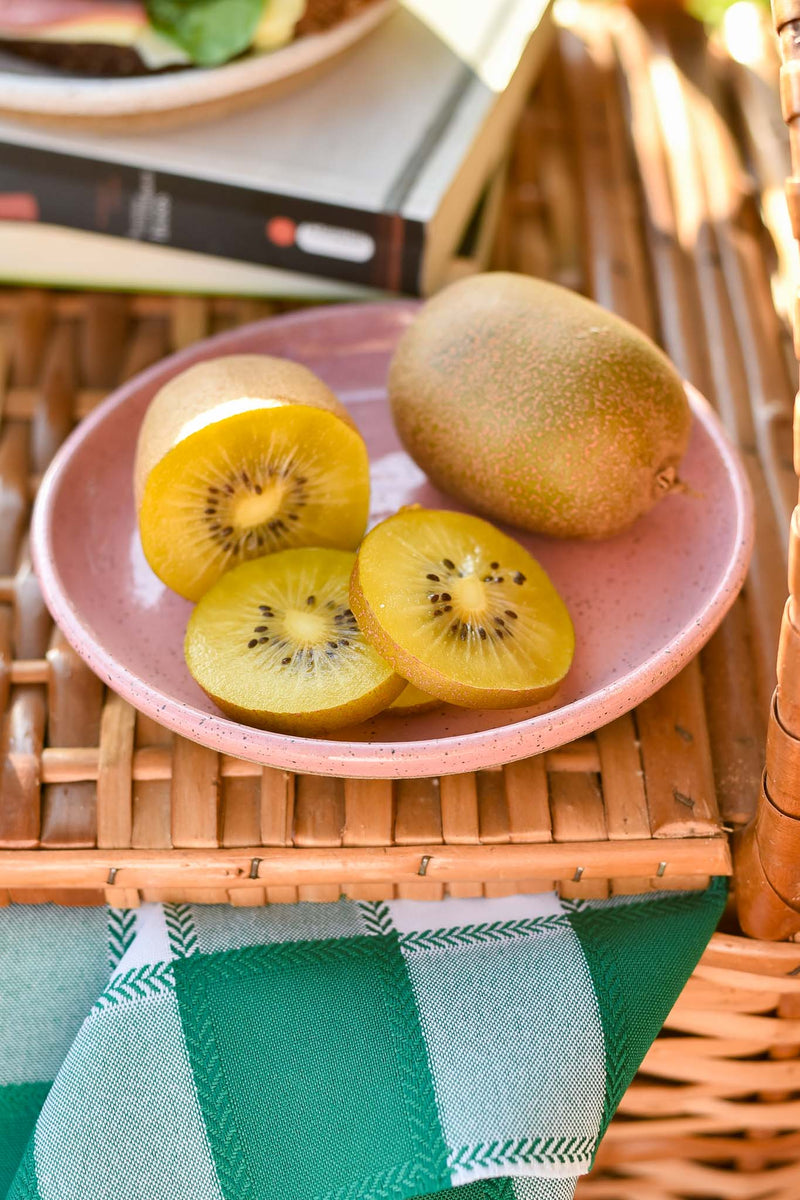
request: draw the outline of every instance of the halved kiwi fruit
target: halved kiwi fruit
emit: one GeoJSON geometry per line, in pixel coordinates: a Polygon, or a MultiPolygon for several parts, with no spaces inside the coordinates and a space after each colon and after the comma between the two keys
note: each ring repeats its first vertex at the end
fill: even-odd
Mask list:
{"type": "Polygon", "coordinates": [[[411,684],[407,684],[402,692],[389,706],[388,710],[391,715],[402,716],[426,711],[439,705],[440,701],[411,684]]]}
{"type": "Polygon", "coordinates": [[[570,668],[574,651],[574,631],[567,608],[542,567],[521,545],[480,518],[453,512],[425,510],[412,505],[384,521],[369,533],[359,549],[351,582],[350,603],[359,625],[380,654],[405,678],[427,694],[467,707],[504,708],[532,704],[552,695],[570,668]]]}
{"type": "Polygon", "coordinates": [[[241,722],[288,733],[319,734],[369,718],[383,709],[403,690],[405,683],[364,638],[349,607],[348,586],[356,556],[351,552],[314,548],[284,550],[240,565],[224,575],[198,603],[188,623],[184,648],[186,661],[192,676],[221,709],[241,722]]]}
{"type": "Polygon", "coordinates": [[[198,600],[223,573],[239,563],[292,546],[316,546],[355,549],[365,529],[369,503],[369,467],[366,446],[345,409],[327,386],[303,366],[286,360],[257,355],[239,355],[201,362],[171,380],[158,392],[147,410],[138,440],[134,478],[142,547],[152,569],[169,587],[189,599],[198,600]]]}

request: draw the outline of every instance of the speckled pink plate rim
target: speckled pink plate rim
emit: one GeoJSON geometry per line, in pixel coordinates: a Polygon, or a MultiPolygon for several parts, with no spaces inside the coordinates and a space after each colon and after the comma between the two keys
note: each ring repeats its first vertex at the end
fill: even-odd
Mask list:
{"type": "MultiPolygon", "coordinates": [[[[217,751],[282,769],[353,778],[401,778],[433,776],[490,768],[550,750],[596,730],[641,703],[678,674],[716,630],[744,584],[754,541],[753,500],[745,470],[710,405],[690,383],[686,387],[693,413],[711,439],[729,477],[737,508],[733,549],[725,571],[700,614],[656,652],[614,681],[568,704],[510,725],[448,737],[397,742],[364,742],[296,737],[255,729],[181,702],[128,670],[98,642],[71,603],[56,568],[52,545],[57,526],[55,504],[59,480],[77,447],[143,387],[154,384],[195,361],[200,348],[204,357],[231,351],[231,331],[226,331],[163,359],[122,385],[79,425],[57,451],[38,489],[31,524],[31,553],[44,598],[51,615],[75,650],[102,680],[137,709],[173,731],[217,751]]],[[[312,325],[319,319],[319,308],[268,319],[246,328],[312,325]]],[[[399,300],[373,304],[326,307],[328,314],[345,307],[349,313],[367,318],[378,310],[415,308],[415,302],[399,300]]]]}

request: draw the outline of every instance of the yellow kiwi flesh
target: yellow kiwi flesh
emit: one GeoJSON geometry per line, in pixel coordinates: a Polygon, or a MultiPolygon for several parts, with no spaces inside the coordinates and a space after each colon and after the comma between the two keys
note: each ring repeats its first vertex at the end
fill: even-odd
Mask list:
{"type": "Polygon", "coordinates": [[[349,606],[348,587],[355,557],[352,552],[299,547],[243,563],[224,575],[199,602],[189,621],[183,650],[192,677],[224,712],[241,722],[289,734],[320,735],[376,715],[401,693],[406,684],[363,637],[349,606]]]}
{"type": "Polygon", "coordinates": [[[134,485],[142,546],[151,568],[169,587],[189,599],[198,600],[225,571],[244,561],[297,545],[355,549],[366,527],[369,502],[369,467],[365,444],[344,407],[322,381],[299,364],[267,356],[243,355],[215,359],[197,364],[168,382],[150,403],[137,443],[134,485]]]}
{"type": "Polygon", "coordinates": [[[402,716],[408,714],[423,712],[439,705],[440,701],[411,684],[407,684],[398,697],[389,705],[388,712],[392,715],[402,716]]]}
{"type": "Polygon", "coordinates": [[[418,689],[442,701],[478,708],[507,708],[533,704],[552,696],[570,668],[574,651],[574,631],[567,608],[543,568],[520,544],[480,518],[459,513],[408,507],[379,524],[365,537],[357,556],[350,587],[350,603],[359,625],[383,658],[418,689]]]}

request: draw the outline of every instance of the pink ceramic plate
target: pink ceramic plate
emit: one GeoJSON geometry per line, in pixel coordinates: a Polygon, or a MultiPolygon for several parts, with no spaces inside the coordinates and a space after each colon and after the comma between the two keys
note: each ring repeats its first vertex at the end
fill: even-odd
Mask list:
{"type": "Polygon", "coordinates": [[[118,390],[79,426],[57,454],[40,488],[32,525],[34,559],[48,607],[71,643],[101,678],[139,709],[179,733],[221,751],[281,768],[342,776],[391,777],[431,775],[490,767],[544,751],[584,735],[635,706],[676,674],[712,634],[744,581],[753,536],[751,501],[744,472],[707,403],[691,388],[687,389],[696,420],[682,472],[692,492],[668,497],[626,534],[602,543],[567,542],[529,536],[519,537],[543,563],[567,602],[576,625],[577,649],[574,664],[554,710],[468,711],[448,707],[402,718],[384,716],[329,739],[296,738],[250,728],[223,717],[192,680],[183,662],[182,641],[191,605],[166,589],[149,570],[141,552],[133,507],[131,475],[136,433],[149,400],[167,378],[200,359],[227,353],[264,352],[286,356],[308,364],[342,397],[365,436],[371,456],[373,477],[372,517],[375,521],[414,500],[433,507],[457,507],[431,486],[398,445],[385,397],[384,384],[391,351],[416,310],[414,304],[403,302],[310,310],[230,331],[159,363],[118,390]]]}

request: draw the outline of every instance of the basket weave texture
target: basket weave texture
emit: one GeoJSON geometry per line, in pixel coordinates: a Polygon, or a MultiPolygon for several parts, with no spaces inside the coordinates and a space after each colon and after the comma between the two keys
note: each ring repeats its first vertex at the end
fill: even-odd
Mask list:
{"type": "MultiPolygon", "coordinates": [[[[727,832],[747,825],[760,794],[767,726],[797,733],[797,705],[774,718],[775,654],[786,595],[787,546],[797,490],[791,435],[795,366],[787,311],[793,248],[780,193],[788,165],[777,101],[777,61],[767,48],[759,70],[735,63],[683,17],[655,15],[644,27],[627,9],[571,6],[564,10],[557,47],[523,117],[511,159],[493,265],[548,277],[591,295],[657,337],[683,373],[714,403],[746,463],[757,506],[757,545],[746,590],[698,660],[658,695],[593,737],[502,770],[432,780],[348,781],[289,775],[218,755],[170,734],[103,689],[50,625],[31,572],[26,542],[29,505],[39,476],[71,427],[115,385],[168,352],[212,332],[277,311],[279,306],[249,301],[8,291],[0,295],[0,698],[4,713],[0,749],[0,901],[136,904],[150,898],[258,903],[339,897],[488,895],[558,886],[568,897],[701,885],[709,875],[731,872],[727,832]]],[[[800,1193],[800,947],[743,938],[732,914],[709,948],[610,1128],[595,1171],[579,1188],[580,1200],[674,1200],[693,1197],[794,1200],[800,1193]]],[[[792,595],[800,595],[795,553],[792,595]]]]}
{"type": "MultiPolygon", "coordinates": [[[[791,518],[788,559],[788,597],[782,619],[777,665],[777,687],[770,707],[765,766],[755,817],[737,844],[738,904],[741,922],[747,933],[775,939],[792,937],[800,932],[800,715],[800,510],[795,507],[791,518]]],[[[793,232],[800,237],[800,167],[800,5],[794,0],[775,0],[773,13],[781,51],[780,93],[784,118],[789,128],[792,173],[787,180],[786,194],[793,232]]],[[[800,399],[795,408],[794,469],[800,473],[800,399]]],[[[795,351],[800,357],[800,303],[795,299],[795,351]]]]}

